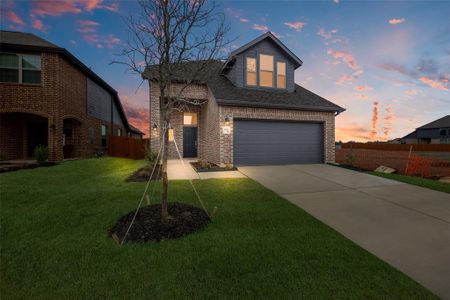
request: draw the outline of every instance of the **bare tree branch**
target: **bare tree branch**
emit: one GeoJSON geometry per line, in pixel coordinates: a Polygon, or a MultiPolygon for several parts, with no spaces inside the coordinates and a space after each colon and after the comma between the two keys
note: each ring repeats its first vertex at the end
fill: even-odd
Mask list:
{"type": "Polygon", "coordinates": [[[203,104],[205,100],[189,99],[184,96],[187,88],[202,81],[204,76],[209,73],[212,60],[224,58],[220,56],[221,52],[230,42],[224,39],[229,29],[225,22],[224,13],[218,12],[216,2],[203,0],[139,0],[140,12],[137,16],[130,16],[124,19],[129,32],[128,41],[119,56],[123,59],[112,62],[125,65],[128,71],[143,75],[150,66],[158,71],[153,80],[158,82],[160,96],[159,100],[161,127],[165,132],[164,136],[162,162],[163,187],[162,196],[163,201],[162,210],[162,219],[166,220],[168,216],[167,209],[167,191],[168,187],[167,172],[168,144],[168,127],[173,111],[186,111],[191,107],[203,104]],[[172,85],[176,80],[177,91],[173,92],[172,85]],[[179,79],[180,74],[184,75],[181,83],[179,79]]]}

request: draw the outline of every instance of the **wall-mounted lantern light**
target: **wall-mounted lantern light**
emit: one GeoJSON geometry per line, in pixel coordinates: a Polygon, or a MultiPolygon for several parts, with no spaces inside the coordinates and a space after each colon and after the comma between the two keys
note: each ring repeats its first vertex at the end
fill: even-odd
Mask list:
{"type": "Polygon", "coordinates": [[[157,131],[158,127],[156,123],[154,123],[153,127],[152,127],[155,132],[157,131]]]}
{"type": "Polygon", "coordinates": [[[224,121],[225,121],[225,125],[228,126],[230,125],[230,118],[227,116],[225,116],[224,121]]]}

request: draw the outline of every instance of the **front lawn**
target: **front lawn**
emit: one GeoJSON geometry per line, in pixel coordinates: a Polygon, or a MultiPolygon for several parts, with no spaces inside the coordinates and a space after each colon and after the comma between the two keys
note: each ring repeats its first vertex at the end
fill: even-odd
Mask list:
{"type": "MultiPolygon", "coordinates": [[[[250,179],[207,180],[194,182],[209,209],[218,208],[216,218],[206,229],[178,240],[166,241],[160,243],[116,245],[107,233],[121,215],[134,209],[146,183],[127,183],[124,179],[142,165],[142,161],[108,158],[66,162],[58,166],[1,174],[1,269],[0,284],[2,299],[20,298],[25,299],[127,299],[236,298],[267,299],[318,298],[373,299],[390,298],[394,299],[435,298],[432,294],[405,275],[386,264],[287,201],[250,179]]],[[[173,200],[199,205],[188,181],[172,181],[169,197],[173,200]]]]}
{"type": "Polygon", "coordinates": [[[413,176],[409,176],[397,174],[391,174],[376,172],[370,172],[370,174],[390,179],[395,180],[406,183],[423,187],[443,192],[450,193],[450,184],[448,183],[440,182],[436,180],[429,179],[413,176]]]}

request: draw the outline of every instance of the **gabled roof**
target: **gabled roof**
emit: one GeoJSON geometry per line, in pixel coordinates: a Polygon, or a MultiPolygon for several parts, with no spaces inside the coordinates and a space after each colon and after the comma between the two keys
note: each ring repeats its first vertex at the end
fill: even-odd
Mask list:
{"type": "MultiPolygon", "coordinates": [[[[196,83],[207,85],[211,91],[219,105],[252,107],[284,109],[318,111],[337,112],[343,112],[345,109],[296,84],[294,92],[290,92],[265,89],[240,88],[231,83],[227,77],[220,74],[224,62],[217,60],[208,62],[208,72],[203,72],[198,80],[195,80],[196,83]]],[[[186,63],[176,71],[173,78],[175,82],[185,82],[186,78],[191,78],[190,74],[197,74],[194,70],[198,69],[196,61],[186,63]]],[[[157,80],[158,76],[157,65],[147,67],[143,75],[143,79],[153,80],[157,80]]],[[[206,63],[203,60],[202,64],[206,63]]]]}
{"type": "Polygon", "coordinates": [[[416,139],[418,138],[417,131],[414,131],[401,138],[400,139],[400,140],[407,139],[416,139]]]}
{"type": "Polygon", "coordinates": [[[237,49],[231,52],[230,57],[227,61],[231,58],[241,53],[262,41],[266,39],[268,39],[275,43],[278,47],[282,49],[285,54],[293,60],[295,69],[301,66],[304,63],[291,51],[273,34],[269,31],[268,31],[251,41],[237,49]]]}
{"type": "Polygon", "coordinates": [[[422,126],[417,128],[418,129],[426,129],[441,128],[450,127],[450,115],[448,115],[441,118],[426,124],[422,126]]]}
{"type": "Polygon", "coordinates": [[[138,134],[143,134],[143,133],[130,125],[123,109],[120,99],[116,90],[115,90],[101,78],[89,68],[85,65],[67,50],[56,45],[31,33],[12,31],[6,31],[0,30],[0,50],[9,51],[19,51],[23,50],[37,52],[52,52],[60,54],[77,67],[91,79],[111,93],[121,116],[128,130],[138,134]]]}
{"type": "Polygon", "coordinates": [[[25,46],[45,47],[48,48],[56,48],[63,49],[56,45],[33,34],[29,33],[13,31],[0,31],[0,42],[6,44],[13,44],[25,46]]]}

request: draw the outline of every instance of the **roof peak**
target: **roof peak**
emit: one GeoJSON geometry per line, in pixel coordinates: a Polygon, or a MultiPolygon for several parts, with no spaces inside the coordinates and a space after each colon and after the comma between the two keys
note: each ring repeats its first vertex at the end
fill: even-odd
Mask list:
{"type": "Polygon", "coordinates": [[[295,69],[301,66],[303,63],[300,58],[299,58],[286,46],[270,31],[267,31],[254,39],[233,51],[232,51],[228,60],[232,57],[237,55],[243,52],[253,46],[257,44],[265,39],[269,38],[280,48],[295,62],[295,69]]]}
{"type": "Polygon", "coordinates": [[[417,128],[418,129],[428,129],[444,127],[450,127],[450,115],[445,115],[445,116],[425,124],[417,128]]]}

